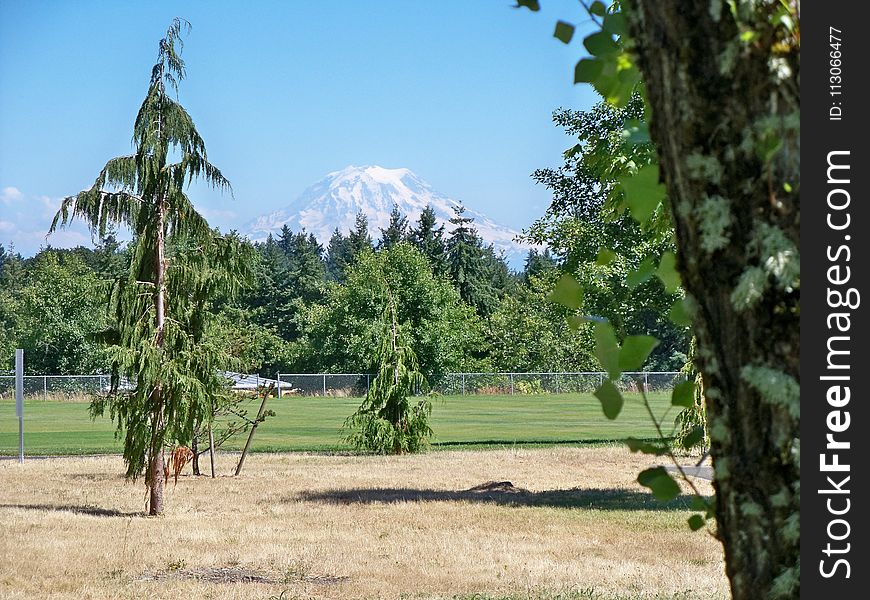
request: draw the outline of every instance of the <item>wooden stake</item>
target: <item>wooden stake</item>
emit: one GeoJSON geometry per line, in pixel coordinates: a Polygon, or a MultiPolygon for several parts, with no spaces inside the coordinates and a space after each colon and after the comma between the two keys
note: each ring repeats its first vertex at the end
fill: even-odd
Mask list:
{"type": "Polygon", "coordinates": [[[252,426],[248,438],[244,447],[238,464],[234,476],[238,476],[240,473],[243,466],[246,455],[249,449],[256,429],[263,417],[267,400],[275,388],[275,384],[273,382],[264,393],[262,402],[259,409],[257,417],[252,426]]]}

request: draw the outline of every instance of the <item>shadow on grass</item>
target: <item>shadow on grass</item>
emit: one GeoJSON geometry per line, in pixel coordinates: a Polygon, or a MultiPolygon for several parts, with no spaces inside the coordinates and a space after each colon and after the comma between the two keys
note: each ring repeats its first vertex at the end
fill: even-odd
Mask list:
{"type": "Polygon", "coordinates": [[[0,504],[0,509],[8,508],[41,511],[46,511],[63,512],[93,516],[104,517],[140,517],[145,514],[141,512],[125,512],[114,509],[107,509],[89,505],[80,506],[75,505],[35,504],[0,504]]]}
{"type": "Polygon", "coordinates": [[[691,496],[683,495],[667,503],[659,502],[647,493],[623,489],[611,489],[581,488],[550,490],[535,492],[513,487],[507,481],[459,491],[403,488],[385,488],[330,490],[319,492],[302,491],[291,500],[343,504],[386,504],[400,502],[466,502],[487,503],[508,506],[534,506],[624,511],[637,510],[660,511],[688,510],[691,496]]]}

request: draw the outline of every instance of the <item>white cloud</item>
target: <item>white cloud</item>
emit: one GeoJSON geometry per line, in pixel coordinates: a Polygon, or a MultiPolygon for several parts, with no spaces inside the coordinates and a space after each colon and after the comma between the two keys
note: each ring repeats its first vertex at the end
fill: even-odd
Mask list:
{"type": "Polygon", "coordinates": [[[22,192],[15,187],[11,186],[3,188],[0,192],[0,200],[4,203],[11,203],[16,201],[22,198],[23,196],[22,192]]]}
{"type": "Polygon", "coordinates": [[[44,195],[36,196],[22,193],[17,187],[10,186],[0,189],[0,244],[7,246],[12,243],[16,250],[26,256],[31,256],[47,245],[60,248],[69,248],[81,245],[89,247],[93,244],[91,236],[86,225],[80,222],[74,222],[70,227],[57,231],[47,238],[48,228],[63,199],[44,195]]]}

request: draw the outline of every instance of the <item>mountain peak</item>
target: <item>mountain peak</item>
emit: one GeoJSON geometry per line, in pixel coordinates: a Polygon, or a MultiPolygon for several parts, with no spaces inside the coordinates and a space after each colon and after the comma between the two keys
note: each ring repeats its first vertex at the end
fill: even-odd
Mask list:
{"type": "MultiPolygon", "coordinates": [[[[353,228],[356,215],[360,211],[368,217],[372,237],[378,238],[379,230],[387,228],[390,212],[395,204],[413,224],[427,205],[432,205],[438,222],[445,225],[449,232],[453,227],[448,220],[454,216],[454,209],[459,203],[439,193],[408,168],[387,168],[375,165],[356,166],[350,165],[340,170],[331,172],[307,189],[292,203],[284,209],[253,219],[244,229],[251,239],[258,241],[279,230],[285,224],[295,231],[303,229],[314,234],[320,243],[326,245],[336,227],[345,234],[353,228]]],[[[511,265],[518,268],[531,245],[514,241],[519,232],[496,223],[484,215],[469,208],[465,213],[476,220],[474,224],[484,241],[492,244],[499,251],[504,251],[511,265]]]]}

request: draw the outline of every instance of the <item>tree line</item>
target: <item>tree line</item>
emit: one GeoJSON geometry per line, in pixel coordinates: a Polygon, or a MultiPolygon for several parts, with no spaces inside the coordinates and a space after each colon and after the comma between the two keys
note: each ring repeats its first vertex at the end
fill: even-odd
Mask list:
{"type": "MultiPolygon", "coordinates": [[[[482,239],[461,205],[451,220],[451,231],[436,222],[434,210],[428,206],[413,223],[394,206],[388,226],[373,233],[364,214],[357,214],[355,227],[346,234],[336,229],[325,248],[311,233],[284,228],[260,242],[251,242],[231,233],[237,243],[248,247],[250,279],[236,297],[217,294],[206,301],[215,324],[207,334],[228,350],[239,370],[270,375],[280,372],[375,372],[380,336],[381,295],[386,282],[395,292],[397,319],[408,326],[422,372],[431,378],[451,371],[582,371],[599,369],[588,327],[575,332],[565,321],[571,310],[548,300],[561,272],[568,268],[599,281],[600,296],[588,295],[584,310],[618,322],[628,332],[658,331],[666,341],[645,366],[651,370],[679,370],[685,363],[687,340],[685,332],[667,324],[655,310],[667,300],[665,292],[655,280],[633,293],[613,294],[593,256],[583,256],[583,236],[576,235],[569,252],[541,233],[545,219],[535,225],[529,233],[559,249],[558,256],[547,249],[529,251],[522,270],[511,270],[504,257],[482,239]]],[[[24,347],[28,374],[92,374],[108,372],[109,357],[99,335],[113,324],[108,302],[114,282],[126,275],[139,240],[124,244],[110,230],[91,247],[60,249],[46,246],[30,259],[0,244],[0,352],[10,365],[15,347],[24,347]]],[[[552,188],[552,171],[538,171],[537,179],[552,188]]],[[[169,258],[182,256],[181,249],[172,249],[169,258]]],[[[593,227],[585,236],[598,236],[593,227]]]]}

